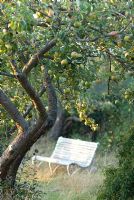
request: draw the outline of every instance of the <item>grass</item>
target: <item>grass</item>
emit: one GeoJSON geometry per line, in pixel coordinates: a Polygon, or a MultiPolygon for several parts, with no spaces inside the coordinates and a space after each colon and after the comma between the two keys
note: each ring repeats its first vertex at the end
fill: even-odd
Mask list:
{"type": "Polygon", "coordinates": [[[75,200],[79,199],[83,200],[88,198],[89,199],[95,199],[97,190],[101,184],[103,179],[103,175],[100,173],[95,174],[97,175],[91,174],[87,174],[87,172],[82,172],[80,173],[75,175],[71,177],[69,177],[64,173],[60,174],[49,181],[42,184],[42,189],[43,187],[46,193],[46,194],[43,199],[52,200],[75,200]]]}
{"type": "MultiPolygon", "coordinates": [[[[39,167],[36,166],[38,165],[34,165],[34,169],[36,172],[35,176],[38,183],[39,190],[41,190],[43,195],[42,196],[42,200],[94,200],[96,199],[98,191],[103,182],[104,178],[103,171],[105,167],[111,165],[115,165],[117,162],[114,153],[100,153],[98,148],[95,159],[91,167],[91,170],[81,170],[77,173],[72,176],[68,176],[67,174],[66,167],[60,166],[54,174],[55,175],[51,175],[49,170],[48,163],[44,163],[39,167]]],[[[36,154],[46,156],[50,156],[55,146],[55,142],[50,141],[45,137],[39,140],[32,148],[28,154],[28,157],[31,157],[36,148],[39,152],[36,154]]],[[[28,161],[27,164],[26,170],[28,173],[31,167],[31,161],[28,161]]],[[[34,178],[33,174],[31,177],[29,175],[29,180],[34,178]]]]}

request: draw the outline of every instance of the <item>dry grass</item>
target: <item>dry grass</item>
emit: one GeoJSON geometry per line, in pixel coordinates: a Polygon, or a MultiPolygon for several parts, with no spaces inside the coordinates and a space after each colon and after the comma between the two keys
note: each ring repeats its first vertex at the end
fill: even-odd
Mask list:
{"type": "MultiPolygon", "coordinates": [[[[47,163],[43,163],[40,167],[37,167],[37,165],[33,165],[36,171],[36,177],[39,183],[39,189],[43,191],[45,193],[42,198],[42,200],[95,200],[97,192],[103,182],[104,177],[102,172],[105,167],[109,165],[115,165],[117,162],[113,153],[110,153],[101,155],[98,150],[96,154],[96,156],[89,173],[89,170],[81,170],[77,173],[71,177],[67,175],[66,167],[61,166],[61,167],[57,169],[53,176],[51,176],[48,165],[47,163]]],[[[55,146],[55,142],[49,141],[46,137],[39,139],[38,143],[35,144],[31,150],[28,155],[29,156],[31,157],[36,148],[39,152],[36,154],[46,156],[50,156],[55,146]]],[[[29,170],[27,166],[27,171],[29,170]]]]}

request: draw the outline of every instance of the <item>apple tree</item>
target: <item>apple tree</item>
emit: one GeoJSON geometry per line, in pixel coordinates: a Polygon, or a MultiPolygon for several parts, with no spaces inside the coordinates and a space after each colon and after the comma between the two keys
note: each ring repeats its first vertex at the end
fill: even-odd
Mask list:
{"type": "Polygon", "coordinates": [[[127,1],[121,0],[119,6],[117,0],[98,1],[82,0],[72,1],[26,0],[18,1],[14,0],[10,1],[3,0],[0,4],[0,65],[0,81],[1,127],[1,138],[5,138],[4,133],[8,134],[9,128],[15,124],[13,129],[12,142],[7,142],[8,146],[2,151],[0,161],[0,177],[1,181],[10,180],[12,185],[14,185],[17,171],[20,164],[26,153],[37,140],[42,135],[46,133],[55,125],[58,114],[58,108],[60,104],[71,113],[77,112],[80,119],[94,130],[96,130],[97,126],[92,119],[88,117],[88,111],[94,109],[94,104],[89,102],[89,90],[95,82],[104,79],[107,83],[107,93],[110,94],[111,89],[111,85],[116,78],[121,78],[123,73],[133,72],[133,46],[134,30],[132,13],[133,3],[131,0],[127,1]]]}

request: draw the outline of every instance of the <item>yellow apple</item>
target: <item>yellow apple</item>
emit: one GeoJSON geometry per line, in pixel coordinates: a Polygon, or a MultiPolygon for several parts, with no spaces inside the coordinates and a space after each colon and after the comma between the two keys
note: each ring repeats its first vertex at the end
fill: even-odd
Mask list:
{"type": "Polygon", "coordinates": [[[71,57],[74,58],[80,58],[82,55],[74,51],[71,53],[71,57]]]}
{"type": "Polygon", "coordinates": [[[53,74],[52,70],[48,70],[48,74],[51,75],[53,74]]]}
{"type": "Polygon", "coordinates": [[[7,33],[7,29],[3,28],[5,29],[2,30],[5,36],[7,33]]]}
{"type": "Polygon", "coordinates": [[[13,47],[9,44],[5,44],[5,47],[9,50],[13,49],[11,48],[13,47]]]}
{"type": "Polygon", "coordinates": [[[67,59],[65,59],[61,61],[61,65],[67,65],[68,63],[67,59]]]}
{"type": "Polygon", "coordinates": [[[124,41],[128,42],[129,40],[130,42],[131,36],[127,35],[124,37],[124,41]]]}

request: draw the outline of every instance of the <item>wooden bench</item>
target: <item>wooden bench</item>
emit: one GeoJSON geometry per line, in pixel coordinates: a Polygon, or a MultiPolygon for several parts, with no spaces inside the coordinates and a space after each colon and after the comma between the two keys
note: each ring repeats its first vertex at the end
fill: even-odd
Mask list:
{"type": "MultiPolygon", "coordinates": [[[[72,139],[61,137],[59,137],[59,138],[56,145],[54,150],[51,156],[49,157],[38,156],[38,155],[32,157],[32,161],[33,165],[35,160],[41,161],[40,162],[39,166],[44,161],[49,163],[49,166],[51,174],[53,174],[60,165],[64,165],[68,167],[67,168],[68,175],[71,175],[69,169],[70,166],[73,165],[77,165],[82,168],[86,168],[90,166],[93,160],[95,154],[96,148],[97,150],[98,143],[92,142],[83,141],[78,139],[72,139]],[[57,165],[53,171],[51,165],[52,163],[57,165]]],[[[76,173],[77,169],[72,174],[76,173]]]]}

